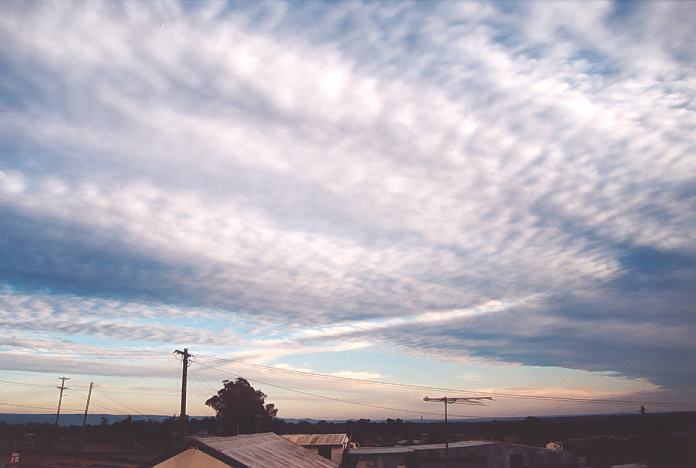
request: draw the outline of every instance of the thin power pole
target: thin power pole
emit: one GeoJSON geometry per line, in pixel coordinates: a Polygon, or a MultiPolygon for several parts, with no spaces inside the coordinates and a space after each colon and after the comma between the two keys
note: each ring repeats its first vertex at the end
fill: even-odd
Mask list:
{"type": "Polygon", "coordinates": [[[446,395],[444,398],[444,406],[445,428],[445,446],[446,466],[450,465],[449,464],[449,454],[448,449],[449,441],[448,418],[448,399],[446,395]]]}
{"type": "Polygon", "coordinates": [[[62,402],[63,392],[68,389],[65,385],[65,381],[71,379],[67,377],[60,377],[59,380],[61,380],[61,385],[57,387],[60,390],[59,399],[56,416],[55,423],[56,426],[58,426],[59,420],[60,411],[62,402]]]}
{"type": "Polygon", "coordinates": [[[192,355],[188,352],[188,348],[184,348],[184,351],[176,350],[173,353],[182,355],[182,374],[181,397],[181,409],[180,413],[181,433],[181,441],[184,442],[186,434],[186,424],[187,420],[186,411],[187,382],[187,369],[189,365],[189,359],[192,355]]]}
{"type": "Polygon", "coordinates": [[[449,440],[448,417],[448,405],[450,404],[457,403],[473,405],[482,405],[481,400],[493,400],[493,397],[451,397],[443,396],[445,397],[432,398],[427,396],[422,400],[432,402],[443,402],[444,404],[445,437],[445,463],[448,468],[449,466],[449,440]]]}
{"type": "Polygon", "coordinates": [[[87,418],[88,412],[93,386],[93,382],[90,382],[87,400],[84,414],[83,419],[81,434],[81,447],[84,447],[84,437],[87,418]]]}

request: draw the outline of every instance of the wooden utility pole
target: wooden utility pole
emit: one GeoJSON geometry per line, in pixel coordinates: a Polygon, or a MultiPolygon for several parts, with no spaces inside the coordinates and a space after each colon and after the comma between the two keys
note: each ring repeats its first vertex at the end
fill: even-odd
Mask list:
{"type": "Polygon", "coordinates": [[[65,382],[66,380],[70,380],[70,378],[66,377],[60,377],[59,380],[61,380],[61,385],[57,387],[60,391],[59,399],[56,416],[55,423],[56,426],[58,426],[59,420],[60,411],[62,402],[63,392],[69,388],[65,386],[65,382]]]}
{"type": "Polygon", "coordinates": [[[80,446],[84,448],[84,437],[87,418],[88,412],[93,386],[93,382],[90,382],[87,400],[84,414],[83,419],[81,434],[81,441],[80,446]]]}
{"type": "Polygon", "coordinates": [[[481,400],[493,400],[493,397],[451,397],[443,396],[445,397],[432,398],[426,395],[422,400],[432,402],[444,402],[445,434],[445,452],[446,466],[449,467],[449,441],[448,418],[448,405],[451,404],[456,403],[472,405],[482,405],[481,400]]]}
{"type": "Polygon", "coordinates": [[[187,381],[187,369],[189,365],[189,359],[192,355],[188,352],[188,348],[184,348],[184,351],[176,350],[173,353],[182,355],[182,374],[181,397],[180,424],[181,422],[181,442],[184,442],[186,434],[186,425],[187,421],[186,410],[187,381]]]}

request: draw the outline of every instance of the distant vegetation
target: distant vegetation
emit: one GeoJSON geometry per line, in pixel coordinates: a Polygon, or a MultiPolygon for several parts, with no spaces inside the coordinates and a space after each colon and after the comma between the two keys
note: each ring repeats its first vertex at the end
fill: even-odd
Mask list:
{"type": "MultiPolygon", "coordinates": [[[[352,441],[364,446],[392,446],[443,442],[449,433],[449,440],[494,440],[542,446],[551,441],[565,441],[564,447],[587,459],[595,467],[639,460],[658,462],[655,466],[674,467],[696,467],[696,412],[662,413],[646,413],[642,411],[632,415],[554,417],[544,418],[530,417],[512,420],[486,421],[455,421],[446,426],[442,421],[415,422],[398,419],[375,421],[364,419],[345,421],[292,421],[275,418],[278,410],[274,405],[266,402],[266,394],[252,387],[243,377],[232,381],[225,380],[221,389],[205,403],[216,411],[217,417],[190,418],[187,425],[187,434],[227,435],[271,431],[281,434],[302,433],[348,433],[352,441]]],[[[141,464],[175,448],[180,440],[180,422],[174,417],[155,417],[151,419],[141,416],[92,415],[82,441],[81,426],[75,425],[58,427],[51,423],[28,422],[16,424],[0,421],[0,450],[21,452],[37,463],[62,457],[66,463],[76,458],[91,456],[97,464],[105,461],[141,464]]],[[[62,415],[64,422],[81,422],[81,415],[62,415]]]]}
{"type": "MultiPolygon", "coordinates": [[[[544,446],[548,441],[596,435],[626,436],[633,435],[655,436],[672,432],[690,432],[696,430],[696,412],[679,412],[628,415],[586,416],[541,418],[529,417],[525,419],[477,422],[450,422],[447,428],[453,440],[504,440],[532,445],[544,446]]],[[[336,422],[325,421],[311,422],[307,421],[291,422],[276,418],[260,429],[280,433],[349,433],[352,440],[363,445],[392,445],[400,441],[418,441],[425,443],[444,441],[446,426],[441,422],[412,422],[395,419],[376,421],[365,419],[336,422]]],[[[161,421],[136,420],[128,417],[118,422],[89,425],[86,432],[87,440],[97,442],[117,442],[125,446],[135,443],[154,448],[166,448],[173,443],[180,426],[176,418],[167,418],[161,421]]],[[[79,436],[80,426],[57,427],[49,423],[10,424],[0,420],[0,439],[20,439],[28,434],[34,434],[38,437],[49,436],[68,439],[79,436]]],[[[189,434],[222,435],[228,431],[223,421],[215,417],[190,419],[187,428],[189,434]]]]}

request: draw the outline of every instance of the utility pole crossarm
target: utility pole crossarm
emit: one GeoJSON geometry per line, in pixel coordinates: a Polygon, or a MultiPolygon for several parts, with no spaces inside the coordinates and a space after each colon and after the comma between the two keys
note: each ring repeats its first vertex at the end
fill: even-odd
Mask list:
{"type": "Polygon", "coordinates": [[[492,401],[494,397],[442,397],[432,398],[426,395],[423,399],[424,401],[433,402],[444,402],[447,404],[459,403],[464,404],[478,405],[482,405],[484,400],[488,400],[492,401]]]}
{"type": "Polygon", "coordinates": [[[425,396],[422,400],[429,402],[439,402],[444,403],[445,440],[445,465],[449,468],[449,433],[447,425],[448,425],[448,412],[447,405],[457,403],[473,405],[483,405],[482,400],[493,400],[493,397],[449,397],[445,396],[441,397],[435,397],[425,396]]]}
{"type": "Polygon", "coordinates": [[[55,423],[56,426],[58,426],[61,406],[62,402],[63,392],[69,388],[65,386],[65,382],[66,380],[70,380],[70,378],[66,377],[60,377],[59,380],[61,380],[61,385],[56,387],[60,390],[59,399],[56,416],[55,423]]]}

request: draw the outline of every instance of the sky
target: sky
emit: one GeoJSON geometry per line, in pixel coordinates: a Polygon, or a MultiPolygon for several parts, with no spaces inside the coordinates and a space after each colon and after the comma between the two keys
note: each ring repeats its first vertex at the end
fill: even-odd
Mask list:
{"type": "MultiPolygon", "coordinates": [[[[196,356],[190,368],[189,414],[212,415],[203,403],[226,378],[246,377],[280,408],[278,417],[339,418],[419,417],[442,409],[423,401],[424,389],[379,386],[353,380],[309,377],[292,371],[447,388],[451,397],[497,393],[696,404],[696,29],[696,8],[692,2],[30,2],[6,0],[0,20],[0,412],[51,412],[56,407],[58,376],[70,376],[63,411],[82,411],[89,382],[95,382],[94,411],[146,414],[177,414],[181,363],[171,351],[186,347],[196,356]]],[[[463,406],[461,416],[514,416],[636,411],[639,405],[499,397],[485,406],[463,406]]]]}

